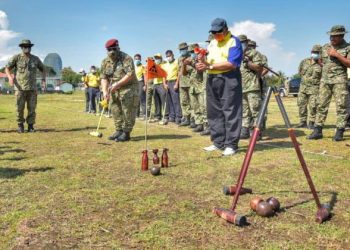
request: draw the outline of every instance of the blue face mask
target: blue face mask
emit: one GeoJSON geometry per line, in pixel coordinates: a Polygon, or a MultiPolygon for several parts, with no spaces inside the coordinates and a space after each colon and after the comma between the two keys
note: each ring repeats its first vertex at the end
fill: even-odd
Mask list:
{"type": "Polygon", "coordinates": [[[320,54],[316,53],[311,53],[311,58],[315,60],[321,59],[320,58],[320,54]]]}
{"type": "Polygon", "coordinates": [[[137,65],[141,65],[141,60],[138,60],[136,59],[134,60],[136,65],[139,66],[137,65]]]}
{"type": "Polygon", "coordinates": [[[247,43],[242,43],[241,46],[242,44],[242,49],[243,51],[246,50],[247,47],[247,43]]]}
{"type": "Polygon", "coordinates": [[[197,58],[197,54],[193,53],[191,53],[191,57],[192,59],[196,59],[197,58]]]}
{"type": "Polygon", "coordinates": [[[180,55],[183,56],[187,56],[188,52],[187,50],[180,50],[180,55]]]}

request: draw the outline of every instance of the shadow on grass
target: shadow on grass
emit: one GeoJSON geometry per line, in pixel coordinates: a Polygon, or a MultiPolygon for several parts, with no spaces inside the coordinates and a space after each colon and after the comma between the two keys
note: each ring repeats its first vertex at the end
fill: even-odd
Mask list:
{"type": "Polygon", "coordinates": [[[12,153],[13,152],[18,153],[27,152],[25,150],[21,149],[8,149],[4,150],[0,150],[0,155],[7,153],[12,153]]]}
{"type": "MultiPolygon", "coordinates": [[[[155,135],[148,135],[147,138],[148,140],[153,139],[170,139],[168,140],[177,139],[184,139],[193,137],[189,135],[185,135],[169,134],[159,134],[155,135]]],[[[131,141],[141,141],[145,139],[145,137],[143,136],[137,136],[135,137],[131,137],[131,141]]]]}
{"type": "Polygon", "coordinates": [[[35,168],[25,169],[11,168],[3,167],[5,168],[0,167],[0,178],[7,179],[17,178],[18,176],[22,176],[27,173],[30,172],[44,172],[49,171],[55,169],[52,167],[45,167],[35,168]]]}
{"type": "MultiPolygon", "coordinates": [[[[38,133],[48,133],[53,132],[51,133],[66,132],[74,132],[88,130],[96,130],[96,127],[87,126],[87,127],[78,128],[64,129],[45,128],[41,128],[34,130],[38,133]]],[[[7,130],[0,130],[1,133],[17,133],[17,130],[15,129],[11,129],[7,130]]],[[[106,129],[106,127],[101,127],[98,129],[102,130],[106,129]]]]}
{"type": "Polygon", "coordinates": [[[5,160],[10,161],[19,161],[25,159],[27,159],[27,157],[13,157],[11,158],[6,158],[0,159],[0,161],[7,161],[5,160]]]}
{"type": "MultiPolygon", "coordinates": [[[[263,136],[270,138],[268,139],[272,139],[277,138],[275,139],[287,138],[289,137],[288,133],[288,129],[284,126],[276,125],[275,126],[267,127],[268,128],[264,131],[263,132],[263,136]]],[[[306,136],[306,134],[304,130],[296,130],[298,129],[294,130],[297,137],[304,136],[306,136]]],[[[312,132],[310,129],[310,133],[312,132]]]]}

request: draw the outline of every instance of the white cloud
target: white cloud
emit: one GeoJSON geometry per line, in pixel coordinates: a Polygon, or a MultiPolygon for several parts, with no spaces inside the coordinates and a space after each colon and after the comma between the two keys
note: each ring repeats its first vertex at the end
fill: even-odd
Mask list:
{"type": "Polygon", "coordinates": [[[229,28],[232,33],[237,36],[241,34],[247,35],[249,39],[256,41],[259,47],[257,49],[268,57],[269,62],[269,66],[278,71],[281,70],[288,75],[292,75],[296,72],[297,62],[296,55],[293,51],[288,51],[282,47],[282,43],[280,41],[273,37],[273,34],[276,30],[276,25],[273,23],[260,23],[249,20],[244,21],[235,23],[229,28]]]}
{"type": "Polygon", "coordinates": [[[9,58],[18,51],[17,47],[13,47],[9,45],[9,44],[11,40],[20,36],[20,34],[11,30],[7,29],[9,28],[9,21],[6,13],[0,10],[0,66],[4,66],[9,58]]]}

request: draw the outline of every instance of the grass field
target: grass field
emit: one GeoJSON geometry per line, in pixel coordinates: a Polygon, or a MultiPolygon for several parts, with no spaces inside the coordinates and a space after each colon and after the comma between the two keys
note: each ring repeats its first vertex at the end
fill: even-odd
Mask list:
{"type": "MultiPolygon", "coordinates": [[[[232,198],[222,195],[222,185],[235,184],[248,144],[247,140],[241,141],[239,154],[226,158],[220,156],[220,152],[206,153],[201,148],[210,144],[209,137],[202,137],[185,128],[179,128],[174,125],[163,126],[154,124],[149,125],[149,148],[169,148],[170,168],[162,170],[162,175],[154,177],[147,172],[140,172],[141,152],[144,147],[144,122],[138,121],[132,134],[133,140],[127,143],[117,143],[106,140],[113,131],[113,119],[103,118],[102,123],[103,138],[97,138],[87,135],[97,126],[98,117],[83,113],[84,100],[81,92],[73,95],[39,95],[36,134],[16,134],[14,96],[0,96],[0,249],[60,249],[69,248],[92,249],[128,249],[132,248],[179,249],[350,249],[350,148],[345,144],[350,143],[350,131],[345,132],[345,141],[336,143],[331,140],[334,133],[335,109],[332,104],[324,133],[325,139],[316,141],[305,140],[310,131],[306,129],[297,130],[298,139],[322,202],[330,202],[333,208],[331,220],[321,225],[314,223],[316,208],[302,171],[285,129],[275,101],[271,101],[269,109],[268,128],[262,141],[258,142],[244,186],[253,188],[254,194],[242,195],[239,201],[237,211],[248,216],[249,225],[242,228],[229,224],[211,213],[212,208],[216,206],[228,208],[232,198]],[[256,196],[268,197],[275,196],[281,201],[282,211],[272,218],[260,218],[249,210],[249,201],[256,196]]],[[[298,123],[296,98],[283,98],[292,123],[298,123]]]]}

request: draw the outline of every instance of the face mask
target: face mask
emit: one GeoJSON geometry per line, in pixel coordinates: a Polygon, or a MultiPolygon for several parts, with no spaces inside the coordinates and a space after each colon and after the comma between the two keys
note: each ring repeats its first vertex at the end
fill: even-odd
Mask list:
{"type": "Polygon", "coordinates": [[[188,52],[187,50],[180,50],[180,55],[183,56],[187,56],[188,52]]]}
{"type": "Polygon", "coordinates": [[[167,57],[167,61],[170,63],[174,61],[174,58],[172,56],[168,56],[170,57],[167,57]]]}
{"type": "Polygon", "coordinates": [[[96,73],[96,70],[92,69],[91,72],[92,74],[96,73]]]}
{"type": "Polygon", "coordinates": [[[197,54],[193,53],[191,53],[191,57],[192,59],[196,59],[197,58],[197,54]]]}
{"type": "Polygon", "coordinates": [[[312,53],[311,56],[312,59],[317,60],[321,57],[320,56],[318,53],[312,53]]]}
{"type": "Polygon", "coordinates": [[[247,43],[242,43],[241,46],[242,44],[242,49],[244,52],[247,48],[247,43]]]}
{"type": "Polygon", "coordinates": [[[28,54],[31,52],[31,48],[29,47],[23,47],[22,49],[23,53],[28,54]]]}
{"type": "Polygon", "coordinates": [[[116,54],[117,54],[116,51],[117,50],[110,50],[112,51],[108,51],[108,56],[111,58],[115,58],[116,54]]]}
{"type": "Polygon", "coordinates": [[[137,66],[141,65],[141,60],[135,59],[135,63],[137,66]]]}
{"type": "Polygon", "coordinates": [[[225,36],[223,33],[216,33],[218,34],[214,34],[214,38],[219,42],[224,40],[225,36]]]}
{"type": "Polygon", "coordinates": [[[163,61],[161,59],[157,59],[155,60],[156,64],[159,64],[163,61]]]}

